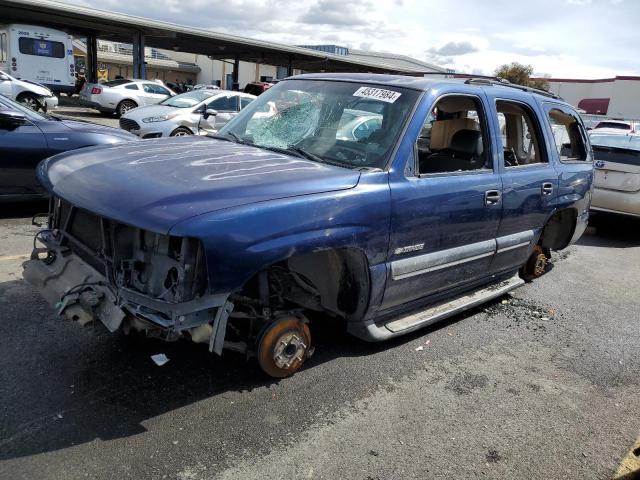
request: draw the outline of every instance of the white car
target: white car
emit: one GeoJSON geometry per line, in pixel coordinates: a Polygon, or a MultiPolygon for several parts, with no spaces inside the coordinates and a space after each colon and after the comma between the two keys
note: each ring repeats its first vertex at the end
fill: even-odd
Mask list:
{"type": "Polygon", "coordinates": [[[200,89],[173,96],[156,105],[141,107],[129,111],[120,117],[120,127],[143,138],[151,138],[192,135],[203,135],[216,132],[240,111],[252,102],[257,97],[242,92],[219,90],[200,89]]]}
{"type": "Polygon", "coordinates": [[[86,83],[80,92],[80,98],[84,104],[96,109],[102,113],[109,114],[116,113],[120,116],[137,107],[157,104],[175,95],[172,90],[154,81],[121,79],[100,83],[86,83]]]}
{"type": "Polygon", "coordinates": [[[592,197],[591,210],[640,217],[640,135],[634,134],[621,134],[601,133],[597,128],[590,132],[590,141],[593,149],[595,173],[593,199],[592,197]]]}
{"type": "Polygon", "coordinates": [[[35,111],[40,110],[45,112],[58,106],[58,99],[49,88],[39,84],[28,81],[18,79],[4,72],[0,72],[0,93],[6,97],[16,101],[35,111]]]}

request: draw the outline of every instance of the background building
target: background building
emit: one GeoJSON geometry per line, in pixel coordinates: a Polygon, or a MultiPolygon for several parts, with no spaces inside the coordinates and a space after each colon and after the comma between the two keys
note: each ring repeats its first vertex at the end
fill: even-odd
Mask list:
{"type": "Polygon", "coordinates": [[[617,76],[613,78],[589,80],[579,79],[568,79],[550,78],[546,79],[549,83],[551,91],[557,94],[573,105],[585,111],[589,114],[605,115],[609,117],[627,119],[640,119],[640,76],[617,76]]]}
{"type": "MultiPolygon", "coordinates": [[[[159,79],[172,82],[196,83],[201,68],[194,62],[195,55],[168,51],[147,47],[144,53],[146,65],[146,79],[159,79]]],[[[97,58],[98,62],[98,76],[100,80],[112,80],[117,76],[128,78],[134,78],[133,67],[132,45],[102,40],[98,40],[97,58]]],[[[74,39],[73,45],[76,65],[78,70],[85,69],[86,61],[86,45],[82,40],[74,39]]]]}
{"type": "MultiPolygon", "coordinates": [[[[213,59],[209,56],[147,47],[144,53],[147,79],[157,79],[177,83],[182,82],[196,84],[212,84],[228,89],[232,88],[234,63],[232,59],[225,60],[213,59]]],[[[335,45],[302,46],[303,47],[332,54],[347,56],[353,60],[382,65],[392,68],[411,71],[418,75],[425,73],[438,73],[447,74],[446,70],[436,66],[407,56],[389,53],[357,50],[335,45]]],[[[133,78],[133,66],[132,45],[102,40],[97,42],[98,75],[100,80],[111,80],[118,76],[133,78]]],[[[288,66],[281,66],[239,61],[239,86],[241,90],[249,82],[266,81],[288,77],[288,66]]],[[[84,69],[86,53],[86,43],[76,39],[74,43],[74,52],[77,68],[84,69]]],[[[303,72],[299,69],[293,69],[293,75],[303,72]]]]}

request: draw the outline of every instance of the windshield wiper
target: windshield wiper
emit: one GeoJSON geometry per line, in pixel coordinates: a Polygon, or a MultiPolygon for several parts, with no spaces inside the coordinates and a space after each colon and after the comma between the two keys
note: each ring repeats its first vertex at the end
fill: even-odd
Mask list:
{"type": "Polygon", "coordinates": [[[347,166],[339,162],[335,162],[324,158],[312,153],[305,150],[299,147],[294,145],[290,145],[285,149],[281,149],[285,152],[292,152],[296,154],[300,157],[320,163],[322,163],[340,167],[345,168],[350,168],[347,166]]]}
{"type": "Polygon", "coordinates": [[[219,139],[236,143],[241,144],[252,145],[252,143],[248,142],[238,135],[233,132],[228,132],[222,135],[218,134],[207,134],[207,137],[219,139]]]}

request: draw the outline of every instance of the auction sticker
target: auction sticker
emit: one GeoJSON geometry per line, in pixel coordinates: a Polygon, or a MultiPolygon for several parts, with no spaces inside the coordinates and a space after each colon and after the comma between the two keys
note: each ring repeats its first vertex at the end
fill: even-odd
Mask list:
{"type": "Polygon", "coordinates": [[[394,103],[401,95],[401,93],[389,90],[377,88],[369,87],[361,87],[352,95],[359,97],[383,101],[389,103],[394,103]]]}

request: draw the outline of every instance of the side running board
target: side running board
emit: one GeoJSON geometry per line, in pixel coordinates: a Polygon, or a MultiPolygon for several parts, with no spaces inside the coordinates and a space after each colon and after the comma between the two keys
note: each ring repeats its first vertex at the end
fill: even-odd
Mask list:
{"type": "Polygon", "coordinates": [[[349,324],[350,333],[365,340],[372,341],[380,341],[414,331],[474,307],[504,294],[526,283],[516,273],[514,276],[498,283],[491,284],[480,289],[431,305],[427,309],[407,314],[399,318],[392,318],[382,325],[373,323],[366,325],[349,324]]]}

